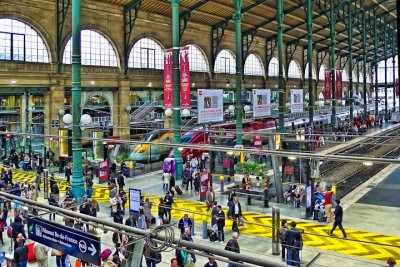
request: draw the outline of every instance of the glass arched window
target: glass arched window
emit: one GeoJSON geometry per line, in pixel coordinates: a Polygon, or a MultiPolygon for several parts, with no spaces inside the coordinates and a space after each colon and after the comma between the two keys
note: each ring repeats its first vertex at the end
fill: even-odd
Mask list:
{"type": "MultiPolygon", "coordinates": [[[[316,80],[317,78],[316,71],[314,65],[312,65],[312,76],[313,80],[316,80]]],[[[308,67],[309,69],[309,64],[307,63],[305,67],[305,79],[308,79],[309,78],[309,74],[308,67]]]]}
{"type": "MultiPolygon", "coordinates": [[[[93,30],[81,30],[81,49],[82,65],[99,66],[118,67],[118,61],[116,52],[109,40],[105,36],[98,32],[93,30]]],[[[63,57],[63,64],[71,64],[72,54],[72,37],[66,45],[64,50],[63,57]]]]}
{"type": "Polygon", "coordinates": [[[29,62],[49,63],[49,54],[43,40],[33,28],[23,22],[12,19],[0,19],[0,60],[24,61],[29,62]]]}
{"type": "Polygon", "coordinates": [[[235,72],[236,67],[235,58],[234,54],[228,50],[221,50],[218,54],[215,63],[214,72],[217,73],[234,74],[235,72]]]}
{"type": "Polygon", "coordinates": [[[142,38],[135,43],[130,53],[128,62],[128,66],[131,68],[154,69],[164,69],[163,54],[163,49],[157,42],[152,39],[146,38],[142,38]]]}
{"type": "Polygon", "coordinates": [[[324,81],[325,79],[325,75],[326,69],[325,65],[321,65],[319,72],[319,77],[318,77],[320,81],[324,81]]]}
{"type": "Polygon", "coordinates": [[[344,70],[343,68],[342,73],[342,81],[344,82],[348,82],[349,81],[348,74],[345,68],[344,70]]]}
{"type": "MultiPolygon", "coordinates": [[[[378,83],[384,83],[385,81],[385,61],[383,60],[378,63],[378,83]]],[[[393,83],[393,67],[392,58],[388,58],[390,59],[387,59],[387,82],[389,83],[393,83]]],[[[396,55],[395,60],[395,78],[398,79],[398,58],[396,55]]],[[[375,75],[373,75],[373,83],[375,83],[375,75]]],[[[373,66],[373,70],[374,72],[374,68],[373,66]]]]}
{"type": "Polygon", "coordinates": [[[278,77],[279,73],[279,62],[277,58],[275,57],[274,57],[270,60],[268,68],[268,76],[271,77],[278,77]]]}
{"type": "Polygon", "coordinates": [[[289,65],[288,72],[288,78],[292,78],[301,79],[302,75],[301,73],[300,66],[295,60],[292,60],[289,65]]]}
{"type": "Polygon", "coordinates": [[[258,56],[257,56],[254,54],[249,54],[245,62],[244,69],[244,73],[245,75],[260,76],[264,76],[264,68],[262,63],[258,56]]]}
{"type": "Polygon", "coordinates": [[[208,65],[205,57],[203,52],[195,45],[187,45],[189,48],[189,63],[190,71],[195,72],[208,72],[208,65]]]}

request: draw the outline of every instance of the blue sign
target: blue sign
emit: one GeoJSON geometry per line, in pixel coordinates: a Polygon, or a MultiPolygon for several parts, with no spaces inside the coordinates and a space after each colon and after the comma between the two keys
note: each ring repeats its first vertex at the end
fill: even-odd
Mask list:
{"type": "Polygon", "coordinates": [[[137,189],[129,188],[129,210],[134,213],[136,214],[140,214],[139,213],[141,198],[141,190],[137,189]]]}
{"type": "Polygon", "coordinates": [[[101,266],[100,251],[100,238],[82,231],[40,218],[28,217],[28,238],[51,248],[61,251],[65,254],[67,254],[98,266],[101,266]]]}

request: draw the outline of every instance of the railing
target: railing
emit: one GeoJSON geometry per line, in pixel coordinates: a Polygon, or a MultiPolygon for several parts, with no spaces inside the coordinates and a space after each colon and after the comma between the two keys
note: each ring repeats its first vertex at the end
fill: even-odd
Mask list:
{"type": "Polygon", "coordinates": [[[141,121],[145,118],[159,105],[158,101],[154,101],[154,102],[149,103],[142,106],[133,112],[132,111],[131,118],[130,116],[132,122],[141,121]]]}

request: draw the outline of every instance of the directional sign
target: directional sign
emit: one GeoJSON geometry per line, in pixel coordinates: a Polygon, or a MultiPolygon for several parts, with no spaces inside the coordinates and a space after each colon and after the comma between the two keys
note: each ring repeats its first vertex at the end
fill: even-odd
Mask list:
{"type": "Polygon", "coordinates": [[[38,218],[28,217],[28,238],[34,241],[63,252],[64,253],[91,263],[98,266],[101,265],[100,254],[100,238],[82,231],[56,223],[38,218]]]}

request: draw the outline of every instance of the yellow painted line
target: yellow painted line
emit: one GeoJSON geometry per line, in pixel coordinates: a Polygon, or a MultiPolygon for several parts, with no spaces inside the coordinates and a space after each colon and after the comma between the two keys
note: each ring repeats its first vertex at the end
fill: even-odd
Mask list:
{"type": "MultiPolygon", "coordinates": [[[[400,262],[400,237],[390,236],[350,229],[345,229],[347,233],[349,240],[345,240],[341,239],[341,232],[337,228],[334,233],[337,238],[332,238],[327,235],[327,231],[331,229],[331,225],[323,225],[310,222],[305,222],[297,221],[299,229],[304,229],[303,239],[305,247],[307,246],[323,250],[332,251],[348,255],[361,257],[369,259],[384,261],[389,257],[393,257],[400,262]]],[[[244,227],[239,228],[242,233],[268,238],[272,238],[272,230],[271,217],[266,215],[249,212],[242,212],[246,222],[244,227]]],[[[205,219],[209,225],[210,221],[209,213],[206,212],[206,207],[204,204],[178,199],[174,199],[174,204],[172,212],[172,217],[179,219],[186,213],[198,223],[203,222],[205,219]]],[[[100,202],[109,203],[109,190],[106,186],[100,185],[93,185],[94,191],[93,198],[100,202]]],[[[13,171],[13,181],[22,181],[26,179],[31,182],[35,179],[36,175],[33,173],[29,173],[18,171],[13,171]]],[[[152,212],[156,214],[159,196],[148,195],[150,201],[154,202],[152,212]]],[[[60,183],[60,191],[65,192],[66,184],[64,179],[57,179],[60,183]]],[[[232,226],[232,221],[227,220],[225,229],[230,230],[232,226]]],[[[225,215],[227,211],[225,208],[225,215]]]]}

